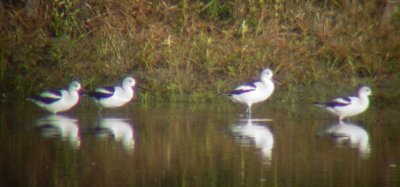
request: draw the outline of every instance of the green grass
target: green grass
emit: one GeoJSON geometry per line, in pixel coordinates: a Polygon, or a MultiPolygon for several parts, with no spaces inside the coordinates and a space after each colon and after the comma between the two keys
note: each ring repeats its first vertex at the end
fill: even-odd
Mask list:
{"type": "MultiPolygon", "coordinates": [[[[332,91],[344,91],[353,90],[360,83],[370,84],[375,90],[383,88],[399,92],[395,83],[400,78],[400,45],[400,10],[399,5],[388,6],[380,1],[351,2],[347,1],[300,1],[287,0],[271,1],[267,0],[257,1],[181,0],[159,1],[90,1],[59,0],[49,3],[40,1],[32,9],[38,14],[29,14],[29,8],[24,1],[3,3],[3,20],[0,24],[2,29],[0,37],[0,93],[7,95],[14,95],[21,97],[34,93],[46,87],[57,87],[64,86],[73,79],[81,80],[86,89],[93,89],[96,85],[113,84],[120,81],[124,75],[131,74],[137,78],[140,86],[138,97],[140,101],[200,102],[215,101],[218,94],[234,87],[239,82],[256,78],[263,67],[271,67],[275,72],[275,78],[279,83],[277,94],[281,102],[289,102],[294,95],[304,94],[303,90],[317,88],[332,91]]],[[[382,94],[378,93],[379,99],[390,101],[398,99],[398,94],[382,94]]]]}

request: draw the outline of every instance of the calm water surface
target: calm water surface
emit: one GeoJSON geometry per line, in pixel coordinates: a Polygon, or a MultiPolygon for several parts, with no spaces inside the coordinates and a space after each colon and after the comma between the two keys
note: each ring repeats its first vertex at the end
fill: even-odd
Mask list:
{"type": "Polygon", "coordinates": [[[89,102],[84,102],[72,111],[61,115],[49,115],[27,102],[22,101],[11,104],[7,102],[1,104],[0,112],[0,186],[286,186],[400,186],[400,113],[397,109],[372,107],[365,113],[351,120],[341,124],[325,112],[311,106],[301,105],[287,109],[279,109],[263,104],[253,107],[253,119],[249,120],[240,115],[244,108],[234,104],[204,104],[146,105],[134,103],[121,109],[104,111],[99,115],[95,106],[89,102]]]}

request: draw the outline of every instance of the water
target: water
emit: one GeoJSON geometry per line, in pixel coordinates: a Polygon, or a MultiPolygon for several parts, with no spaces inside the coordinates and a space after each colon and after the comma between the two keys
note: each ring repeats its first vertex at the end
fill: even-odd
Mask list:
{"type": "Polygon", "coordinates": [[[228,102],[224,104],[203,104],[199,105],[179,104],[143,105],[135,103],[121,109],[106,111],[99,115],[91,102],[84,102],[71,112],[57,116],[49,115],[27,102],[21,101],[15,104],[5,103],[1,104],[0,125],[0,186],[400,186],[400,119],[396,117],[400,114],[395,107],[378,108],[373,106],[365,113],[344,124],[339,124],[327,113],[311,106],[301,105],[285,109],[284,107],[276,108],[264,104],[253,107],[252,120],[247,120],[239,114],[244,111],[243,107],[228,102]]]}

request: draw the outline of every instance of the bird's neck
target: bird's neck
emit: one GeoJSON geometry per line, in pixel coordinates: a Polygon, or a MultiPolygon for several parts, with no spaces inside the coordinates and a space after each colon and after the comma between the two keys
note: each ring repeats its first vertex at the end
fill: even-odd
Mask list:
{"type": "Polygon", "coordinates": [[[133,92],[133,88],[129,86],[125,85],[122,86],[124,87],[122,87],[125,92],[129,94],[132,94],[133,92]]]}
{"type": "Polygon", "coordinates": [[[264,76],[265,77],[261,77],[260,80],[261,82],[265,83],[272,82],[272,79],[268,77],[264,76]]]}
{"type": "Polygon", "coordinates": [[[67,92],[66,90],[65,98],[70,101],[75,102],[77,102],[79,99],[79,95],[78,91],[74,90],[68,90],[67,92]]]}
{"type": "Polygon", "coordinates": [[[267,85],[265,86],[273,89],[274,88],[274,84],[272,80],[268,78],[264,78],[266,79],[261,79],[261,82],[265,85],[267,85]]]}
{"type": "Polygon", "coordinates": [[[73,89],[69,89],[68,92],[69,95],[78,95],[78,91],[77,91],[73,89]]]}
{"type": "Polygon", "coordinates": [[[363,103],[369,104],[369,99],[367,95],[363,94],[359,94],[360,101],[363,103]]]}

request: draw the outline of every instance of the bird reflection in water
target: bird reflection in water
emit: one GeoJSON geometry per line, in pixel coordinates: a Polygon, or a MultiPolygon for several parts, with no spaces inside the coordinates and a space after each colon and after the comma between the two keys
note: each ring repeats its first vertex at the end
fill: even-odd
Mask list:
{"type": "Polygon", "coordinates": [[[134,149],[134,134],[132,126],[130,124],[127,119],[115,118],[101,118],[99,122],[99,125],[97,129],[96,128],[96,133],[97,137],[102,138],[111,138],[117,142],[121,142],[124,148],[128,153],[132,153],[134,149]]]}
{"type": "Polygon", "coordinates": [[[81,144],[81,140],[80,135],[78,121],[77,119],[71,118],[65,116],[52,114],[52,115],[47,116],[38,120],[37,119],[36,125],[39,129],[40,127],[41,134],[42,136],[48,138],[53,138],[60,137],[63,141],[67,141],[71,146],[71,147],[75,149],[79,149],[81,144]]]}
{"type": "Polygon", "coordinates": [[[266,121],[264,120],[251,119],[247,119],[242,121],[238,124],[232,127],[232,131],[234,135],[236,140],[243,146],[255,145],[256,148],[260,149],[262,154],[266,161],[266,164],[270,164],[272,159],[272,151],[274,143],[274,137],[271,131],[266,124],[261,123],[258,121],[266,121]]]}
{"type": "Polygon", "coordinates": [[[320,135],[324,135],[329,137],[333,139],[336,143],[336,144],[340,146],[348,144],[350,147],[358,149],[361,158],[368,158],[370,155],[371,151],[368,132],[362,127],[354,123],[350,122],[340,121],[340,122],[333,125],[327,127],[320,135]]]}

